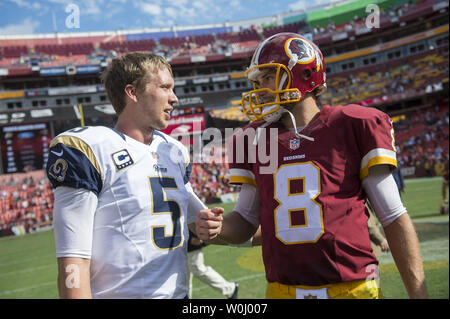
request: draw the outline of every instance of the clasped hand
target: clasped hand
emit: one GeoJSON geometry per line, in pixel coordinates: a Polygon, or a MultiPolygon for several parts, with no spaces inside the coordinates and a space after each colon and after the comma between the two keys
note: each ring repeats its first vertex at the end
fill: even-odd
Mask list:
{"type": "Polygon", "coordinates": [[[206,209],[200,210],[197,215],[196,226],[196,230],[197,236],[201,239],[206,241],[211,240],[215,238],[220,234],[222,230],[222,226],[223,216],[224,209],[220,207],[215,207],[211,209],[206,209]]]}

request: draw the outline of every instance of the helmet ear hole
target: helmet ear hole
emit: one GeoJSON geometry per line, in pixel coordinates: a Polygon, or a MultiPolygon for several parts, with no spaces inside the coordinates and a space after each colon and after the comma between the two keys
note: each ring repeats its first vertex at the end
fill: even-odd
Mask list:
{"type": "Polygon", "coordinates": [[[303,80],[306,80],[310,78],[311,76],[311,71],[307,69],[303,71],[303,80]]]}

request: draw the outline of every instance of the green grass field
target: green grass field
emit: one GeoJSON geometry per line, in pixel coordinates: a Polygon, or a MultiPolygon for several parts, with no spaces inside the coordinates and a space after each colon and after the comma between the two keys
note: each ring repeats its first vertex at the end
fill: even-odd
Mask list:
{"type": "MultiPolygon", "coordinates": [[[[18,237],[0,238],[0,299],[32,298],[45,299],[58,297],[56,285],[57,271],[53,234],[52,230],[18,237]]],[[[428,290],[430,298],[443,299],[449,299],[449,217],[439,215],[439,207],[441,200],[441,178],[409,180],[403,197],[404,203],[413,219],[419,237],[424,263],[428,290]]],[[[240,283],[239,298],[264,298],[266,285],[260,247],[248,248],[238,248],[210,245],[204,249],[205,263],[218,271],[228,280],[240,283]]],[[[380,259],[381,285],[385,298],[407,298],[406,292],[390,254],[384,254],[380,259]]],[[[224,298],[221,294],[194,278],[193,285],[193,298],[224,298]]],[[[229,212],[235,205],[229,203],[222,206],[229,212]]]]}

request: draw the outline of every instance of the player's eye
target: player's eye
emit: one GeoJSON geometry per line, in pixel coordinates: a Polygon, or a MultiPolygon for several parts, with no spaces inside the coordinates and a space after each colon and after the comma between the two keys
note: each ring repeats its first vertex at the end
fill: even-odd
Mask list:
{"type": "Polygon", "coordinates": [[[275,77],[274,73],[272,72],[270,72],[263,76],[263,80],[264,82],[268,82],[272,81],[275,77]]]}

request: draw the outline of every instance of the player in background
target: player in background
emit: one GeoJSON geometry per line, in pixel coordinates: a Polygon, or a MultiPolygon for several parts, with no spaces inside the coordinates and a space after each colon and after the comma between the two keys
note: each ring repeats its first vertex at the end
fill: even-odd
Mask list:
{"type": "Polygon", "coordinates": [[[192,299],[193,279],[194,276],[229,299],[237,299],[239,287],[238,283],[228,281],[214,269],[210,266],[206,266],[204,260],[204,255],[202,249],[209,245],[197,237],[193,232],[189,232],[189,237],[187,249],[188,253],[188,261],[189,287],[189,298],[192,299]]]}
{"type": "Polygon", "coordinates": [[[243,94],[243,112],[253,122],[232,136],[229,181],[242,186],[234,211],[221,218],[213,212],[200,212],[196,221],[197,234],[202,239],[220,243],[237,244],[248,241],[260,224],[261,228],[263,257],[267,281],[266,298],[382,298],[378,283],[377,260],[371,249],[367,223],[368,215],[365,205],[366,198],[370,199],[375,212],[383,227],[393,256],[410,298],[427,298],[427,293],[419,242],[413,225],[401,200],[391,173],[396,166],[396,154],[391,120],[387,115],[373,108],[355,105],[318,107],[317,97],[326,89],[325,67],[322,54],[317,46],[302,36],[294,33],[279,33],[261,42],[255,52],[245,76],[254,83],[254,90],[243,94]],[[270,172],[263,172],[267,167],[267,160],[263,161],[259,155],[263,146],[271,162],[277,161],[276,168],[270,172]],[[270,144],[269,129],[277,129],[277,152],[273,151],[270,144]],[[237,159],[243,155],[244,161],[237,159]]]}
{"type": "Polygon", "coordinates": [[[449,206],[447,196],[447,191],[449,184],[449,173],[448,166],[443,176],[442,185],[442,200],[443,198],[440,208],[440,213],[443,214],[447,214],[449,210],[449,206]]]}
{"type": "Polygon", "coordinates": [[[61,298],[186,298],[188,293],[187,279],[187,254],[188,224],[194,223],[197,212],[206,207],[193,192],[189,182],[191,167],[188,151],[181,143],[159,131],[167,127],[173,106],[178,100],[174,92],[174,83],[171,65],[163,58],[155,54],[132,53],[113,60],[102,76],[108,96],[118,116],[115,128],[101,127],[79,127],[60,134],[51,141],[50,154],[47,166],[47,175],[54,189],[54,229],[58,270],[58,290],[61,298]]]}

